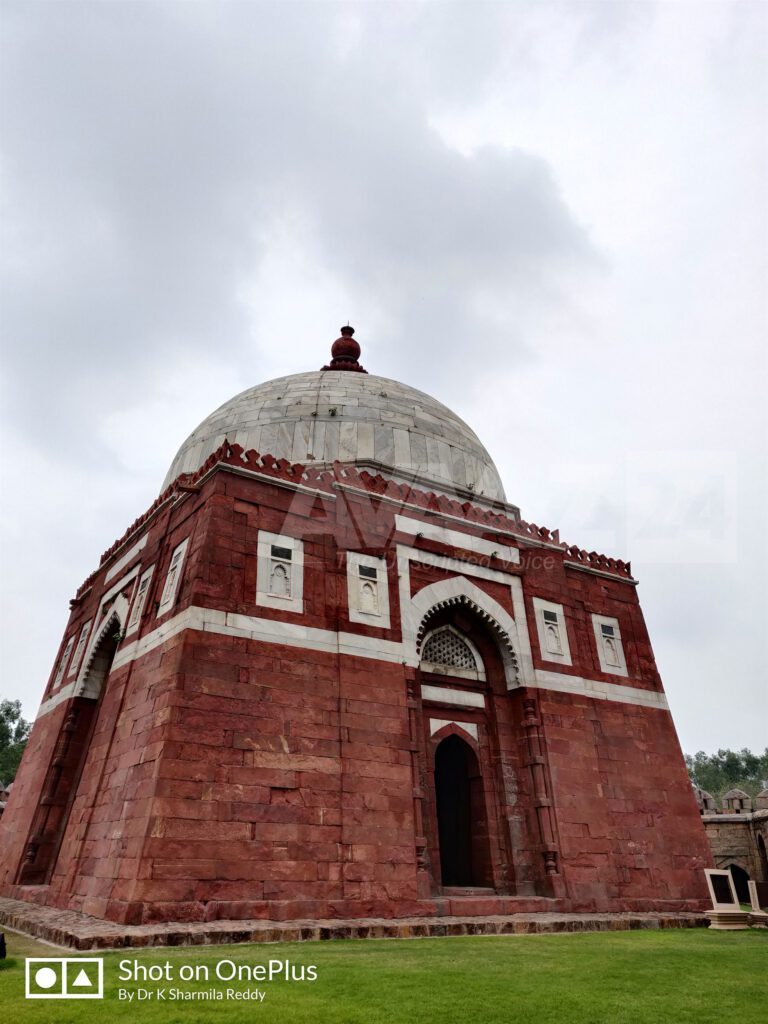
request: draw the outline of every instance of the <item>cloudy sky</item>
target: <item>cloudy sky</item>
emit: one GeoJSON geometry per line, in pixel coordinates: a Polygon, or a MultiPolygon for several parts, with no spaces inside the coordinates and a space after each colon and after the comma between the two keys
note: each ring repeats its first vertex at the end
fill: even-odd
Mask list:
{"type": "Polygon", "coordinates": [[[567,542],[630,560],[684,750],[768,744],[766,389],[766,180],[766,4],[745,2],[274,3],[5,1],[2,6],[2,472],[2,696],[18,697],[33,718],[67,618],[69,599],[107,546],[152,502],[178,445],[198,422],[230,395],[272,376],[320,368],[341,323],[354,323],[368,370],[405,381],[440,398],[472,424],[497,462],[508,493],[528,520],[555,528],[567,542]]]}

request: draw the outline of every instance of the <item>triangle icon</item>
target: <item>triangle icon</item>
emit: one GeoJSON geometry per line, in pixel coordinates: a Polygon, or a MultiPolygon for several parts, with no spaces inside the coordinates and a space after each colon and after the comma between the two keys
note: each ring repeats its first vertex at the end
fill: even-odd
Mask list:
{"type": "Polygon", "coordinates": [[[77,986],[82,987],[92,987],[92,982],[89,978],[85,970],[82,968],[72,983],[73,987],[77,986]]]}

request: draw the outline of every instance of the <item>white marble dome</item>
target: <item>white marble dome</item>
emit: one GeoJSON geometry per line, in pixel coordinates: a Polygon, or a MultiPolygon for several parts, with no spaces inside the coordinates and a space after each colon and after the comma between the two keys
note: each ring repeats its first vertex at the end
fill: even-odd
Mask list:
{"type": "Polygon", "coordinates": [[[252,387],[223,404],[194,430],[180,448],[165,479],[163,489],[182,473],[194,472],[224,440],[296,463],[319,465],[337,461],[369,465],[377,463],[409,481],[418,477],[426,484],[460,494],[466,492],[495,501],[506,501],[501,479],[491,458],[471,428],[447,407],[421,391],[389,379],[360,372],[330,369],[286,376],[252,387]]]}

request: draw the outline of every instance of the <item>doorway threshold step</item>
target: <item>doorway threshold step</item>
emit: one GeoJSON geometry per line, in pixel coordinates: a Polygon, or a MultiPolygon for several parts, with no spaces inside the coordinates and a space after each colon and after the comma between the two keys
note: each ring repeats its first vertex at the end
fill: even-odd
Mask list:
{"type": "Polygon", "coordinates": [[[466,886],[468,887],[453,886],[441,888],[441,895],[444,897],[456,898],[467,897],[492,897],[497,895],[495,889],[488,887],[466,886]]]}

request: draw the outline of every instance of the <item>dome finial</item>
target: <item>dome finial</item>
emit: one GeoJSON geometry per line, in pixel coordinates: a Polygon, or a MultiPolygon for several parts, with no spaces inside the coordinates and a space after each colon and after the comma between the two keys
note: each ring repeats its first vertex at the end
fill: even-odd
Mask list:
{"type": "Polygon", "coordinates": [[[342,334],[333,344],[331,350],[332,358],[330,364],[323,366],[321,370],[350,371],[368,373],[358,361],[361,352],[360,345],[353,339],[354,329],[348,324],[340,328],[342,334]]]}

